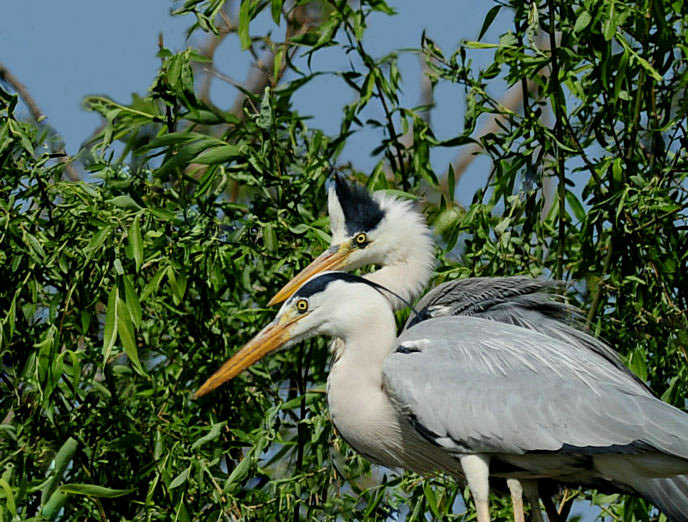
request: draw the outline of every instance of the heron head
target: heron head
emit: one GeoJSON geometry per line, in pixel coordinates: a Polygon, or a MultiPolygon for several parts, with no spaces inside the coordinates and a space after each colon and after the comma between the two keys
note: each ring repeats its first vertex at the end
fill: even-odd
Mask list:
{"type": "Polygon", "coordinates": [[[391,305],[381,292],[385,288],[354,275],[342,272],[325,272],[310,279],[291,296],[282,306],[275,318],[207,380],[194,394],[195,399],[204,395],[231,379],[268,354],[278,349],[292,345],[302,340],[319,335],[325,335],[344,338],[369,322],[371,307],[379,313],[380,306],[388,306],[391,314],[391,305]]]}
{"type": "Polygon", "coordinates": [[[331,246],[298,274],[273,297],[269,305],[281,302],[289,297],[307,280],[314,275],[329,270],[350,271],[365,265],[376,265],[385,266],[404,263],[413,264],[412,259],[417,259],[424,269],[433,265],[434,251],[431,235],[422,215],[411,202],[382,192],[369,193],[364,187],[347,182],[338,174],[328,193],[328,209],[332,239],[331,246]]]}

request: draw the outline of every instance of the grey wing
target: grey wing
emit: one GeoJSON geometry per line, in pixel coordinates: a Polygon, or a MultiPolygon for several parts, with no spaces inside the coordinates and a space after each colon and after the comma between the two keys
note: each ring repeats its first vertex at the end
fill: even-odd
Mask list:
{"type": "Polygon", "coordinates": [[[478,452],[520,454],[535,452],[560,452],[576,454],[613,453],[656,451],[688,459],[688,415],[655,398],[641,385],[598,356],[584,353],[559,341],[515,326],[466,317],[429,319],[402,333],[398,340],[399,347],[385,359],[382,380],[387,393],[398,412],[407,418],[422,436],[454,452],[478,452]]]}
{"type": "Polygon", "coordinates": [[[561,287],[563,283],[558,281],[545,281],[519,276],[511,277],[489,277],[460,279],[443,283],[426,294],[416,305],[417,315],[412,313],[405,326],[405,330],[424,320],[444,316],[465,316],[478,317],[503,323],[511,324],[539,332],[570,344],[596,353],[643,385],[646,385],[624,365],[616,351],[606,344],[583,330],[580,310],[562,301],[553,299],[552,291],[561,287]]]}
{"type": "Polygon", "coordinates": [[[578,310],[562,302],[553,300],[551,295],[552,291],[563,286],[561,281],[547,281],[520,276],[511,277],[477,277],[448,281],[432,289],[415,305],[420,315],[410,317],[405,327],[410,327],[422,320],[434,317],[456,315],[461,315],[494,318],[503,322],[518,324],[518,310],[535,310],[546,316],[559,320],[569,320],[578,310]],[[503,321],[513,314],[515,319],[503,321]]]}

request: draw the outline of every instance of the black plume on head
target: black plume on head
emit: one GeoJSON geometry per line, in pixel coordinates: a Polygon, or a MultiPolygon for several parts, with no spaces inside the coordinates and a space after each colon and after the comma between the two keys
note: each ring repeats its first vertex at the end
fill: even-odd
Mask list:
{"type": "Polygon", "coordinates": [[[335,177],[335,186],[337,198],[342,208],[345,220],[346,231],[350,235],[360,232],[368,232],[377,226],[384,216],[384,212],[379,205],[365,188],[354,184],[347,183],[338,173],[335,177]]]}

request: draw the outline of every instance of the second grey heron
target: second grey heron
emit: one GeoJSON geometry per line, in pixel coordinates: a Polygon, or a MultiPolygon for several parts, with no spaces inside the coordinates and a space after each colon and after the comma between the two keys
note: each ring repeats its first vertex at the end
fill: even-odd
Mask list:
{"type": "Polygon", "coordinates": [[[466,478],[475,503],[479,522],[489,521],[489,476],[521,480],[551,478],[562,483],[640,495],[678,522],[688,522],[688,415],[654,397],[648,389],[595,352],[585,352],[567,342],[516,326],[473,317],[442,317],[425,320],[405,330],[398,338],[393,310],[380,285],[347,273],[329,272],[312,277],[287,300],[274,319],[201,386],[195,397],[208,393],[272,351],[320,334],[340,338],[328,378],[327,395],[331,417],[340,434],[352,447],[372,461],[424,473],[443,472],[466,478]]]}
{"type": "MultiPolygon", "coordinates": [[[[412,301],[420,295],[429,281],[435,264],[435,250],[431,232],[422,215],[410,202],[380,191],[372,194],[362,187],[346,181],[338,174],[328,192],[328,211],[330,219],[332,238],[331,246],[291,280],[271,299],[269,306],[283,301],[313,275],[326,270],[339,270],[350,271],[366,265],[379,265],[379,269],[364,276],[368,280],[378,283],[398,294],[404,300],[392,298],[395,308],[403,307],[403,300],[412,301]]],[[[416,305],[419,314],[410,316],[406,328],[423,319],[444,316],[474,316],[525,327],[599,354],[619,369],[633,375],[624,365],[616,352],[603,342],[569,323],[580,311],[563,302],[552,300],[550,292],[558,283],[519,276],[470,278],[448,281],[430,290],[416,305]]]]}

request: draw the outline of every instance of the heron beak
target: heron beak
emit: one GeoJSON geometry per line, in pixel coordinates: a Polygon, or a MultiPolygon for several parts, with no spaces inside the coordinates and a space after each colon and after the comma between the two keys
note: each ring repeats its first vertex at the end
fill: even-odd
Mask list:
{"type": "Polygon", "coordinates": [[[349,255],[353,250],[348,241],[338,245],[334,245],[324,252],[314,260],[279,291],[269,302],[267,306],[271,306],[286,300],[311,277],[318,273],[330,270],[336,270],[345,266],[349,255]]]}
{"type": "Polygon", "coordinates": [[[281,346],[290,339],[290,326],[299,318],[291,320],[274,321],[261,330],[254,338],[222,365],[194,394],[194,400],[212,391],[227,381],[235,377],[244,370],[281,346]]]}

